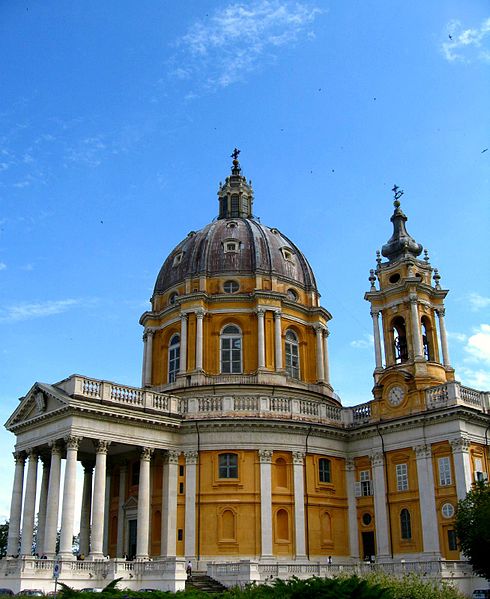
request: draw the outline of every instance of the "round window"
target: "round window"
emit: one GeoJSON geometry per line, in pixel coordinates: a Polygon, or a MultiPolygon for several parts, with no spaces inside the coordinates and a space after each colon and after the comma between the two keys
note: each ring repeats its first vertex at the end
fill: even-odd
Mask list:
{"type": "Polygon", "coordinates": [[[224,282],[223,289],[225,293],[236,293],[239,289],[239,284],[235,281],[229,280],[229,281],[224,282]]]}
{"type": "Polygon", "coordinates": [[[449,518],[453,517],[455,511],[453,505],[450,503],[445,503],[442,507],[441,511],[444,518],[449,518]]]}
{"type": "Polygon", "coordinates": [[[372,520],[372,518],[371,514],[367,513],[364,513],[362,516],[362,521],[363,525],[367,526],[371,524],[372,520]]]}
{"type": "Polygon", "coordinates": [[[400,282],[400,275],[399,273],[395,273],[389,277],[389,282],[393,284],[398,282],[399,280],[400,282]]]}
{"type": "Polygon", "coordinates": [[[289,300],[293,301],[297,301],[298,299],[298,295],[296,291],[294,289],[290,288],[287,291],[287,296],[289,300]]]}

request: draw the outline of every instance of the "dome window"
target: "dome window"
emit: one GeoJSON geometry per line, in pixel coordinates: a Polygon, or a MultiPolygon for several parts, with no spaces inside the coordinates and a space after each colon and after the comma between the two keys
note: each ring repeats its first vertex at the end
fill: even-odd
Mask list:
{"type": "Polygon", "coordinates": [[[294,289],[290,288],[287,291],[287,298],[290,300],[295,302],[298,301],[298,295],[296,291],[294,289]]]}
{"type": "Polygon", "coordinates": [[[284,259],[289,262],[294,262],[294,255],[290,248],[286,247],[284,247],[280,249],[284,259]]]}
{"type": "Polygon", "coordinates": [[[238,253],[240,250],[240,243],[238,240],[234,239],[230,239],[228,240],[224,240],[223,243],[223,248],[225,253],[238,253]]]}
{"type": "Polygon", "coordinates": [[[226,224],[226,228],[230,228],[231,229],[236,228],[238,227],[238,223],[235,221],[230,221],[226,224]]]}
{"type": "Polygon", "coordinates": [[[178,293],[175,292],[170,294],[168,302],[169,302],[169,305],[174,305],[178,296],[178,293]]]}
{"type": "Polygon", "coordinates": [[[238,282],[231,280],[227,280],[223,285],[223,289],[225,293],[231,294],[235,293],[239,291],[239,286],[238,282]]]}
{"type": "Polygon", "coordinates": [[[183,252],[179,252],[174,256],[172,266],[175,267],[179,265],[182,261],[184,253],[183,252]]]}

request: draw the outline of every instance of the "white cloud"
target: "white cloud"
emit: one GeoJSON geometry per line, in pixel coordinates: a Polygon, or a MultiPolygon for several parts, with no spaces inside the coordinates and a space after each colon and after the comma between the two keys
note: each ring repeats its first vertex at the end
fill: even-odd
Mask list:
{"type": "Polygon", "coordinates": [[[478,390],[490,390],[490,370],[478,369],[473,369],[466,367],[462,367],[457,370],[462,376],[465,385],[472,387],[478,390]]]}
{"type": "Polygon", "coordinates": [[[461,22],[456,20],[450,21],[447,26],[447,34],[448,38],[442,45],[442,51],[445,58],[451,62],[457,61],[466,62],[471,62],[475,60],[479,60],[490,63],[490,17],[483,20],[479,27],[463,29],[461,22]]]}
{"type": "Polygon", "coordinates": [[[80,300],[69,299],[57,300],[35,303],[22,303],[15,305],[8,306],[4,308],[0,308],[0,322],[17,322],[37,318],[49,316],[65,312],[74,306],[81,304],[80,300]]]}
{"type": "Polygon", "coordinates": [[[303,2],[293,2],[289,0],[257,0],[253,2],[238,2],[230,4],[223,9],[217,9],[204,20],[195,21],[176,45],[180,51],[173,58],[174,68],[170,70],[170,75],[177,78],[190,80],[207,89],[224,88],[238,81],[243,80],[246,75],[258,69],[273,59],[278,48],[298,41],[300,37],[310,38],[308,28],[322,11],[303,2]]]}
{"type": "Polygon", "coordinates": [[[467,341],[467,335],[463,333],[447,331],[447,337],[461,343],[463,343],[467,341]]]}
{"type": "Polygon", "coordinates": [[[4,262],[0,262],[0,271],[4,270],[8,267],[7,266],[4,262]]]}
{"type": "Polygon", "coordinates": [[[369,334],[365,334],[363,338],[351,341],[350,346],[357,349],[365,349],[374,347],[374,339],[373,335],[369,334]]]}
{"type": "Polygon", "coordinates": [[[471,361],[483,362],[490,365],[490,325],[486,324],[481,324],[479,329],[474,332],[468,339],[465,349],[471,361]]]}
{"type": "Polygon", "coordinates": [[[472,311],[477,311],[486,308],[490,306],[490,297],[484,297],[477,293],[473,292],[467,295],[467,300],[472,311]]]}

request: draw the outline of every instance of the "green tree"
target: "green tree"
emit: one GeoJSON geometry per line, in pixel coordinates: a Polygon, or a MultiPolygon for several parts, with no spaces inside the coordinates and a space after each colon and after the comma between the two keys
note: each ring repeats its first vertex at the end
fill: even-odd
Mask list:
{"type": "Polygon", "coordinates": [[[0,524],[0,557],[4,557],[6,555],[7,549],[8,531],[9,527],[9,523],[10,522],[6,521],[2,524],[0,524]]]}
{"type": "Polygon", "coordinates": [[[458,537],[461,550],[468,559],[475,573],[490,580],[490,561],[488,557],[490,553],[490,486],[487,482],[477,481],[464,500],[459,501],[456,513],[455,531],[458,537]]]}

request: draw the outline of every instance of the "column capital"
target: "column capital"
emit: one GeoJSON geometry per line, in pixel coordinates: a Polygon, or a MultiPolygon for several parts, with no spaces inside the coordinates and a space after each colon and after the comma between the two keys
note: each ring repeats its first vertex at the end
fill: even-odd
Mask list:
{"type": "Polygon", "coordinates": [[[376,318],[378,318],[380,314],[382,311],[379,309],[371,309],[370,313],[371,317],[376,318]]]}
{"type": "Polygon", "coordinates": [[[416,458],[417,460],[422,459],[426,459],[431,458],[432,454],[431,446],[426,444],[421,444],[413,447],[414,452],[415,450],[416,458]]]}
{"type": "Polygon", "coordinates": [[[355,462],[354,458],[346,458],[345,463],[345,470],[349,472],[355,471],[355,462]]]}
{"type": "Polygon", "coordinates": [[[282,315],[282,313],[280,309],[277,309],[273,311],[274,317],[274,319],[280,319],[282,315]]]}
{"type": "Polygon", "coordinates": [[[369,455],[370,459],[373,466],[383,466],[384,462],[384,456],[382,451],[374,451],[369,455]]]}
{"type": "Polygon", "coordinates": [[[264,449],[260,449],[258,450],[259,462],[262,463],[271,463],[272,461],[273,450],[264,449]]]}
{"type": "Polygon", "coordinates": [[[322,334],[325,329],[325,328],[322,324],[318,323],[314,323],[316,324],[311,325],[317,335],[322,334]]]}
{"type": "Polygon", "coordinates": [[[66,448],[69,449],[73,449],[77,450],[79,449],[79,445],[82,439],[82,437],[70,435],[64,437],[64,440],[66,444],[66,448]]]}
{"type": "Polygon", "coordinates": [[[37,461],[39,457],[38,451],[37,448],[27,448],[26,451],[27,456],[29,461],[37,461]]]}
{"type": "Polygon", "coordinates": [[[445,316],[445,307],[436,307],[435,310],[439,318],[444,318],[445,316]]]}
{"type": "Polygon", "coordinates": [[[155,333],[155,329],[148,327],[149,328],[145,328],[143,335],[143,340],[145,340],[149,337],[153,337],[154,333],[155,333]]]}
{"type": "Polygon", "coordinates": [[[255,311],[258,316],[264,316],[267,308],[260,306],[256,308],[255,311]]]}
{"type": "Polygon", "coordinates": [[[189,450],[191,451],[185,451],[184,454],[186,462],[186,464],[197,464],[198,458],[198,452],[194,450],[189,450]]]}
{"type": "Polygon", "coordinates": [[[154,449],[149,447],[141,447],[140,458],[143,461],[150,461],[154,451],[154,449]]]}
{"type": "Polygon", "coordinates": [[[327,326],[326,325],[323,329],[323,334],[324,338],[328,338],[330,334],[330,332],[327,326]]]}
{"type": "Polygon", "coordinates": [[[183,320],[187,321],[188,319],[188,313],[186,312],[181,312],[180,315],[180,319],[183,320]]]}
{"type": "Polygon", "coordinates": [[[25,464],[26,456],[24,452],[19,451],[15,451],[11,454],[13,455],[15,464],[25,464]]]}
{"type": "Polygon", "coordinates": [[[468,453],[470,445],[470,438],[462,436],[458,438],[449,440],[453,453],[461,452],[462,453],[468,453]]]}
{"type": "Polygon", "coordinates": [[[96,449],[96,453],[107,454],[109,446],[112,443],[109,441],[100,439],[94,441],[94,445],[96,449]]]}
{"type": "Polygon", "coordinates": [[[301,465],[304,463],[305,453],[306,452],[298,451],[293,451],[292,454],[293,460],[293,464],[301,465]]]}
{"type": "Polygon", "coordinates": [[[48,445],[51,451],[51,455],[60,455],[62,449],[59,440],[49,441],[48,445]]]}
{"type": "Polygon", "coordinates": [[[206,313],[204,309],[200,308],[199,308],[195,310],[195,314],[197,319],[203,319],[206,313]]]}
{"type": "Polygon", "coordinates": [[[179,457],[181,452],[176,450],[167,450],[164,455],[164,463],[171,464],[178,464],[179,457]]]}
{"type": "Polygon", "coordinates": [[[410,293],[409,296],[409,301],[411,305],[416,304],[417,302],[418,297],[417,294],[413,293],[410,293]]]}

